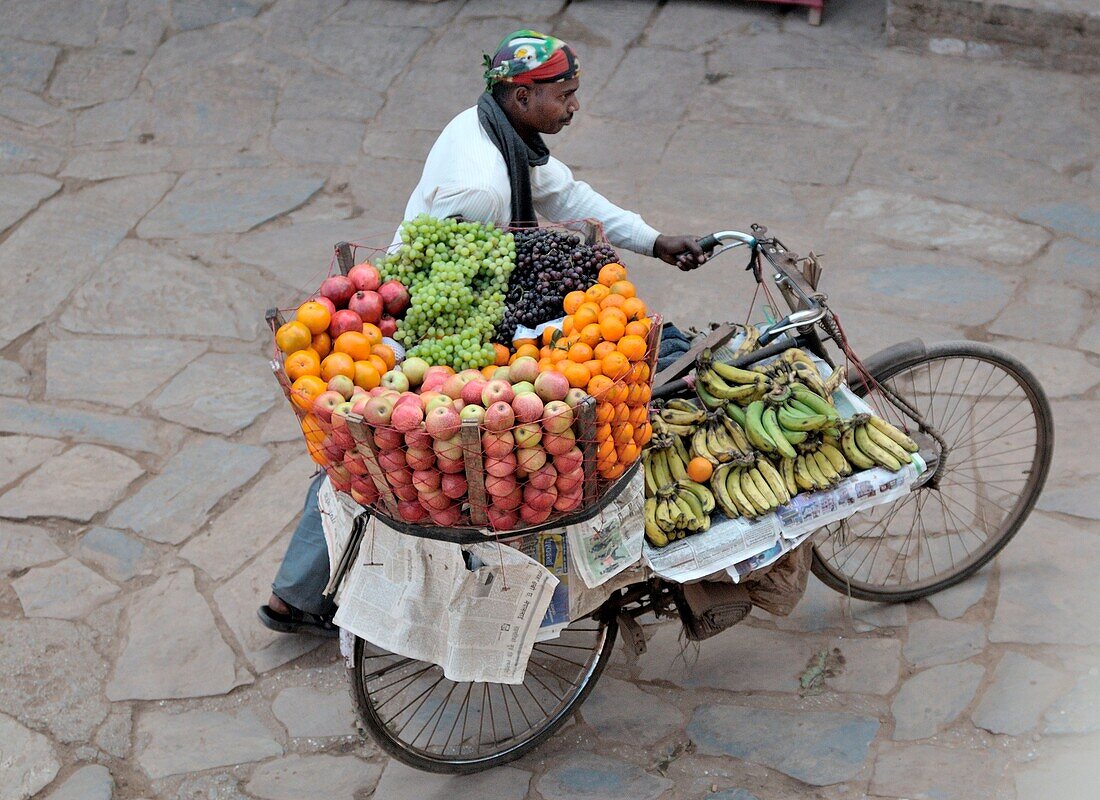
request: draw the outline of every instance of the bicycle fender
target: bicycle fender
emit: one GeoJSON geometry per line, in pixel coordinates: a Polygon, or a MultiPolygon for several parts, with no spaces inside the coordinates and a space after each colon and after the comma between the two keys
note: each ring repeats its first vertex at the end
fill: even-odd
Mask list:
{"type": "MultiPolygon", "coordinates": [[[[899,361],[903,361],[924,356],[928,350],[924,341],[919,337],[891,345],[875,353],[863,360],[863,365],[872,376],[878,376],[884,368],[899,361]]],[[[853,367],[848,370],[847,382],[848,386],[857,386],[861,379],[857,370],[853,367]]]]}

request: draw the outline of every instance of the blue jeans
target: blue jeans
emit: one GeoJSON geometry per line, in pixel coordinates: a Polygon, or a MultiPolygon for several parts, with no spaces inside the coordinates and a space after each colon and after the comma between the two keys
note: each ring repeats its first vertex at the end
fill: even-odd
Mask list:
{"type": "Polygon", "coordinates": [[[319,487],[326,474],[320,472],[309,485],[303,513],[290,542],[279,570],[272,585],[273,593],[289,605],[306,612],[326,616],[334,613],[337,607],[331,600],[324,597],[322,593],[329,580],[329,560],[317,498],[319,487]]]}

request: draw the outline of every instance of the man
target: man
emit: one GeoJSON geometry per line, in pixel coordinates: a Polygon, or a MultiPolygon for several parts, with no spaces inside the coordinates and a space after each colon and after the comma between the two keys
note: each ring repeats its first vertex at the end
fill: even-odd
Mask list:
{"type": "MultiPolygon", "coordinates": [[[[488,223],[521,227],[535,226],[539,215],[550,221],[598,219],[612,245],[657,257],[686,271],[707,260],[693,236],[662,236],[637,214],[618,207],[583,182],[575,180],[569,168],[551,155],[541,136],[558,133],[571,122],[579,107],[580,66],[574,50],[561,40],[529,30],[519,30],[504,38],[493,57],[485,56],[486,91],[475,106],[459,114],[444,128],[428,155],[422,175],[406,206],[405,220],[423,213],[438,218],[457,216],[488,223]]],[[[261,622],[272,630],[331,636],[339,634],[330,619],[335,607],[320,594],[328,580],[328,559],[316,497],[322,474],[310,485],[306,507],[275,581],[269,603],[258,610],[261,622]]]]}

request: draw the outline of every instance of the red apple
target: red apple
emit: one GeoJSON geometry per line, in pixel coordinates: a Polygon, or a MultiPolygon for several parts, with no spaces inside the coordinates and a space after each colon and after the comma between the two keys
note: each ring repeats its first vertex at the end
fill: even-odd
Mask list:
{"type": "Polygon", "coordinates": [[[328,332],[333,341],[339,337],[343,333],[351,331],[362,332],[363,325],[363,321],[359,314],[354,311],[347,309],[342,309],[333,314],[330,321],[328,332]]]}
{"type": "Polygon", "coordinates": [[[313,400],[312,411],[319,419],[326,423],[330,422],[332,411],[339,405],[344,402],[344,397],[340,392],[328,390],[321,393],[313,400]]]}
{"type": "Polygon", "coordinates": [[[356,312],[360,317],[363,323],[369,323],[378,325],[381,320],[383,307],[381,296],[373,291],[358,291],[352,295],[348,302],[348,309],[356,312]]]}
{"type": "Polygon", "coordinates": [[[378,292],[382,298],[386,313],[396,318],[404,312],[409,303],[409,294],[405,286],[398,281],[392,280],[379,285],[378,292]]]}
{"type": "Polygon", "coordinates": [[[382,386],[401,392],[407,392],[410,387],[408,378],[404,373],[397,369],[393,369],[386,372],[381,378],[382,386]]]}
{"type": "Polygon", "coordinates": [[[357,291],[376,291],[379,287],[381,283],[381,277],[379,272],[376,267],[368,262],[363,262],[353,267],[349,272],[347,276],[357,291]]]}
{"type": "Polygon", "coordinates": [[[320,295],[329,298],[338,310],[345,308],[349,299],[357,291],[349,278],[343,275],[334,275],[325,279],[319,290],[320,295]]]}

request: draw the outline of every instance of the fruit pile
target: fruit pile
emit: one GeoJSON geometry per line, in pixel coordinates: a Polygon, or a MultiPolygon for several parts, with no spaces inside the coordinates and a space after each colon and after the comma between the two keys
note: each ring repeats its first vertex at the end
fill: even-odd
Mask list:
{"type": "Polygon", "coordinates": [[[757,518],[789,502],[797,493],[828,489],[854,470],[880,466],[895,472],[907,464],[918,447],[907,435],[877,416],[859,414],[844,420],[833,404],[832,395],[839,388],[843,373],[838,369],[825,381],[810,356],[792,347],[768,365],[743,369],[715,360],[707,350],[697,358],[695,386],[701,405],[685,400],[669,400],[654,419],[654,442],[643,454],[646,478],[646,538],[658,548],[677,538],[709,528],[709,514],[716,506],[728,517],[757,518]]]}
{"type": "Polygon", "coordinates": [[[453,219],[439,220],[423,215],[401,225],[401,247],[378,261],[381,274],[408,287],[411,302],[404,318],[398,323],[395,338],[407,348],[410,355],[421,357],[436,365],[448,365],[456,369],[479,368],[493,363],[495,354],[491,342],[494,332],[504,316],[504,301],[514,266],[515,246],[512,235],[490,225],[453,219]]]}
{"type": "Polygon", "coordinates": [[[585,289],[596,282],[601,266],[619,260],[618,253],[607,243],[585,244],[577,233],[551,228],[534,228],[515,231],[515,270],[509,283],[503,319],[497,329],[494,341],[511,343],[520,324],[532,328],[544,322],[561,318],[563,298],[571,291],[585,289]]]}
{"type": "Polygon", "coordinates": [[[531,356],[538,355],[540,370],[555,370],[565,376],[571,387],[583,389],[596,400],[596,424],[597,470],[608,481],[617,478],[636,460],[653,433],[649,420],[650,383],[656,346],[649,341],[652,322],[644,302],[638,297],[623,265],[613,261],[601,267],[593,284],[583,290],[574,290],[563,298],[564,317],[561,329],[546,328],[541,349],[531,346],[531,356]]]}

